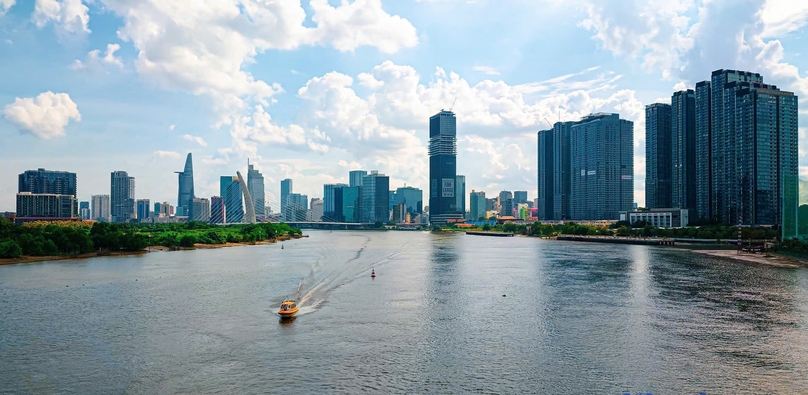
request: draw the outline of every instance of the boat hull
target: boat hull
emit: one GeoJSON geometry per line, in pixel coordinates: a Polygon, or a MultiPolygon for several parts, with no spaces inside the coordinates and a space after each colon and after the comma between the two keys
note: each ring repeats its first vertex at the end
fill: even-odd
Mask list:
{"type": "Polygon", "coordinates": [[[297,314],[299,310],[297,309],[293,309],[295,310],[283,311],[279,311],[278,314],[281,318],[289,318],[293,317],[297,314]]]}

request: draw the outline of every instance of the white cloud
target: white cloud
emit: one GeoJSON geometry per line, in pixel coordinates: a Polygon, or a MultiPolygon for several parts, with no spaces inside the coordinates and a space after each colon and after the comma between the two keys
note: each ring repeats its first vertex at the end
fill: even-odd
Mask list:
{"type": "Polygon", "coordinates": [[[773,0],[767,0],[760,12],[760,16],[764,24],[764,29],[761,35],[764,38],[770,38],[782,36],[790,32],[795,31],[805,25],[808,18],[808,2],[803,1],[773,0]]]}
{"type": "Polygon", "coordinates": [[[120,57],[117,57],[113,54],[120,49],[120,44],[109,44],[108,43],[104,57],[100,57],[100,50],[93,50],[88,52],[87,59],[83,62],[80,60],[75,60],[71,66],[72,69],[77,70],[93,68],[97,68],[102,64],[111,64],[116,65],[121,68],[123,67],[123,63],[120,57]]]}
{"type": "Polygon", "coordinates": [[[15,4],[16,0],[0,0],[0,16],[2,16],[15,4]]]}
{"type": "Polygon", "coordinates": [[[407,20],[401,17],[387,14],[382,8],[381,0],[356,0],[351,3],[344,1],[337,7],[330,6],[327,0],[310,0],[310,6],[314,12],[312,19],[318,26],[313,33],[314,41],[329,44],[341,51],[352,51],[361,46],[369,45],[377,47],[381,51],[387,53],[393,53],[404,47],[413,47],[418,44],[418,40],[415,27],[407,20]]]}
{"type": "Polygon", "coordinates": [[[27,132],[43,139],[48,139],[65,135],[65,128],[70,120],[81,121],[81,116],[77,106],[66,93],[54,93],[49,91],[42,93],[35,98],[16,98],[14,103],[5,106],[3,117],[16,126],[22,132],[27,132]]]}
{"type": "MultiPolygon", "coordinates": [[[[189,134],[186,134],[182,135],[182,138],[188,141],[194,142],[198,144],[203,147],[205,147],[208,145],[206,141],[201,137],[199,136],[194,136],[189,134]]],[[[172,131],[174,125],[173,124],[171,128],[172,131]]]]}
{"type": "Polygon", "coordinates": [[[89,23],[88,7],[83,4],[81,0],[36,0],[34,11],[32,18],[37,27],[41,28],[52,22],[57,27],[57,31],[61,33],[89,33],[88,23],[89,23]]]}
{"type": "Polygon", "coordinates": [[[174,126],[173,124],[169,126],[169,130],[172,131],[175,129],[175,124],[174,126]]]}
{"type": "Polygon", "coordinates": [[[489,75],[500,75],[500,72],[495,69],[495,68],[488,66],[475,66],[474,65],[473,70],[479,72],[489,75]]]}
{"type": "Polygon", "coordinates": [[[158,150],[153,153],[154,158],[165,159],[163,158],[173,159],[177,159],[181,158],[181,154],[177,152],[171,151],[164,151],[158,150]]]}

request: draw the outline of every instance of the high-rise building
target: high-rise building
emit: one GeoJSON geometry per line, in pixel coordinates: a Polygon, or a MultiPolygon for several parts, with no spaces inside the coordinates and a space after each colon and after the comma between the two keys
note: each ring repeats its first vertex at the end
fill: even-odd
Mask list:
{"type": "Polygon", "coordinates": [[[689,89],[673,93],[671,100],[671,157],[672,163],[671,168],[672,172],[671,185],[671,207],[688,209],[695,216],[697,195],[696,178],[696,168],[697,164],[696,155],[696,103],[694,90],[689,89]]]}
{"type": "Polygon", "coordinates": [[[349,186],[348,185],[339,183],[341,184],[324,184],[323,205],[324,215],[326,218],[327,222],[342,222],[342,189],[349,186]]]}
{"type": "Polygon", "coordinates": [[[354,170],[349,172],[349,186],[354,187],[361,187],[363,184],[363,177],[367,175],[367,171],[363,170],[354,170]]]}
{"type": "Polygon", "coordinates": [[[224,198],[220,196],[214,196],[210,198],[211,209],[210,222],[216,224],[221,224],[226,223],[226,218],[225,209],[224,198]]]}
{"type": "Polygon", "coordinates": [[[671,189],[672,167],[671,154],[672,150],[671,131],[671,104],[655,103],[646,106],[645,110],[646,114],[645,122],[646,132],[646,166],[645,189],[646,207],[650,209],[657,208],[671,208],[671,189]]]}
{"type": "Polygon", "coordinates": [[[570,142],[571,182],[570,212],[572,220],[602,220],[619,219],[619,211],[630,211],[633,203],[633,122],[620,119],[618,114],[597,113],[585,117],[571,127],[570,142]]]}
{"type": "Polygon", "coordinates": [[[470,208],[468,218],[471,221],[477,221],[481,219],[486,219],[486,203],[485,192],[481,191],[477,192],[473,190],[470,194],[470,208]]]}
{"type": "MultiPolygon", "coordinates": [[[[53,171],[40,168],[36,170],[28,170],[20,174],[18,178],[18,192],[29,192],[32,194],[45,194],[68,195],[77,198],[77,182],[76,173],[61,171],[53,171]]],[[[78,216],[79,213],[78,200],[74,199],[76,205],[72,210],[78,216]]]]}
{"type": "Polygon", "coordinates": [[[140,222],[148,222],[150,219],[150,212],[151,208],[150,199],[136,199],[136,206],[137,220],[140,222]]]}
{"type": "Polygon", "coordinates": [[[291,179],[285,179],[281,181],[281,194],[280,198],[281,200],[280,204],[281,208],[281,213],[285,213],[286,203],[290,194],[293,193],[293,184],[291,179]]]}
{"type": "Polygon", "coordinates": [[[81,219],[84,220],[90,220],[92,217],[90,209],[90,202],[88,201],[83,201],[79,202],[79,214],[81,219]]]}
{"type": "Polygon", "coordinates": [[[324,200],[317,198],[312,198],[310,204],[310,208],[308,211],[310,215],[307,221],[314,222],[321,222],[324,214],[324,200]]]}
{"type": "Polygon", "coordinates": [[[348,187],[340,188],[341,196],[341,214],[338,220],[346,222],[357,223],[362,221],[362,212],[361,208],[362,200],[362,186],[352,186],[348,187]]]}
{"type": "Polygon", "coordinates": [[[514,205],[520,204],[524,204],[528,203],[527,192],[528,191],[514,191],[513,194],[514,205]]]}
{"type": "Polygon", "coordinates": [[[299,222],[306,221],[307,217],[308,203],[308,196],[297,193],[290,193],[287,197],[285,207],[284,216],[286,221],[293,222],[299,222]]]}
{"type": "Polygon", "coordinates": [[[194,218],[189,218],[189,222],[191,220],[201,222],[209,222],[211,218],[211,208],[209,200],[204,198],[194,198],[192,201],[192,208],[191,212],[194,214],[194,218]]]}
{"type": "Polygon", "coordinates": [[[555,193],[554,189],[555,179],[554,142],[555,129],[538,131],[537,140],[537,148],[538,152],[537,173],[538,184],[537,195],[538,200],[537,215],[540,220],[550,220],[555,219],[553,215],[555,205],[554,204],[555,193]]]}
{"type": "Polygon", "coordinates": [[[511,191],[501,191],[498,196],[499,205],[500,209],[500,216],[512,216],[514,207],[513,196],[511,191]]]}
{"type": "Polygon", "coordinates": [[[697,83],[695,95],[697,147],[697,179],[696,208],[698,217],[715,219],[726,225],[742,224],[781,226],[783,238],[796,236],[797,184],[797,97],[792,93],[779,90],[776,86],[764,84],[761,74],[743,71],[721,69],[713,72],[710,80],[697,83]]]}
{"type": "Polygon", "coordinates": [[[386,223],[389,219],[389,177],[379,173],[377,171],[373,171],[363,178],[362,197],[362,222],[369,223],[381,222],[386,223]]]}
{"type": "Polygon", "coordinates": [[[556,122],[553,127],[553,142],[552,155],[553,181],[552,186],[553,196],[552,207],[553,205],[552,220],[566,220],[571,218],[570,213],[571,180],[570,141],[570,133],[575,122],[556,122]]]}
{"type": "Polygon", "coordinates": [[[225,215],[226,223],[238,223],[242,222],[244,218],[243,195],[238,177],[234,176],[220,176],[220,194],[224,199],[225,215]]]}
{"type": "Polygon", "coordinates": [[[195,196],[192,157],[192,153],[188,153],[183,172],[176,172],[178,175],[178,195],[177,210],[180,214],[178,215],[186,216],[191,220],[194,216],[192,209],[192,201],[195,196]]]}
{"type": "Polygon", "coordinates": [[[32,220],[53,220],[72,219],[77,218],[78,214],[76,210],[77,205],[75,196],[47,193],[41,193],[21,192],[16,195],[16,215],[15,222],[24,222],[32,220]]]}
{"type": "Polygon", "coordinates": [[[412,215],[423,213],[423,190],[409,186],[397,188],[395,192],[394,204],[402,203],[406,205],[408,213],[412,215]]]}
{"type": "Polygon", "coordinates": [[[128,222],[132,220],[135,215],[135,181],[134,177],[130,177],[126,171],[115,171],[111,173],[111,203],[110,201],[112,222],[128,222]]]}
{"type": "Polygon", "coordinates": [[[407,208],[405,204],[401,203],[395,203],[393,207],[390,220],[394,223],[401,224],[405,223],[407,215],[407,208]]]}
{"type": "Polygon", "coordinates": [[[248,159],[248,170],[247,181],[248,189],[252,199],[256,217],[258,218],[262,218],[266,217],[265,206],[265,193],[264,178],[260,171],[256,170],[252,164],[250,164],[248,159]]]}
{"type": "Polygon", "coordinates": [[[91,198],[92,205],[91,210],[92,219],[101,222],[111,222],[110,195],[93,195],[91,198]]]}
{"type": "Polygon", "coordinates": [[[451,219],[461,219],[463,214],[457,206],[456,189],[456,158],[457,152],[456,119],[454,112],[443,110],[430,118],[429,136],[430,176],[430,196],[429,200],[430,222],[437,223],[444,223],[451,219]]]}
{"type": "Polygon", "coordinates": [[[457,210],[462,214],[463,218],[465,218],[466,212],[466,207],[465,200],[466,196],[465,189],[466,184],[464,175],[457,175],[455,185],[455,193],[456,201],[455,205],[457,210]]]}

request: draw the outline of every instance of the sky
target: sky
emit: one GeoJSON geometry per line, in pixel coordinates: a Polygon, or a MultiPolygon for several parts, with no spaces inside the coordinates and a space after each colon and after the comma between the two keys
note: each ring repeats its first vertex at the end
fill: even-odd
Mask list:
{"type": "Polygon", "coordinates": [[[450,107],[457,114],[458,174],[466,175],[466,192],[483,190],[492,197],[502,190],[527,190],[531,200],[537,193],[537,133],[557,121],[573,121],[593,112],[615,112],[634,122],[635,202],[644,205],[645,145],[644,105],[669,101],[673,91],[693,87],[717,69],[738,69],[762,73],[764,81],[799,95],[800,175],[808,178],[808,53],[806,34],[808,1],[778,0],[77,0],[0,0],[0,203],[0,211],[14,211],[18,173],[34,168],[77,172],[79,200],[110,192],[110,172],[121,170],[136,178],[136,198],[177,203],[177,176],[188,152],[193,152],[196,196],[217,196],[219,175],[246,174],[247,159],[264,173],[268,201],[276,212],[281,179],[292,178],[294,192],[322,198],[324,183],[347,182],[350,169],[376,170],[389,176],[391,189],[405,185],[421,188],[428,195],[428,118],[450,107]]]}

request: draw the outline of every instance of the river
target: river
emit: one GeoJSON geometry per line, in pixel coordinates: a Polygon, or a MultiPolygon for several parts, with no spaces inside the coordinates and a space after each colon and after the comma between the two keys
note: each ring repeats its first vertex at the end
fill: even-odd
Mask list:
{"type": "Polygon", "coordinates": [[[808,270],[775,268],[694,254],[671,248],[553,241],[522,237],[506,238],[400,231],[309,231],[311,237],[275,244],[0,266],[0,393],[142,394],[185,393],[392,393],[683,394],[805,393],[808,388],[808,270]],[[281,322],[276,314],[280,302],[286,297],[298,299],[302,309],[295,321],[281,322]]]}

